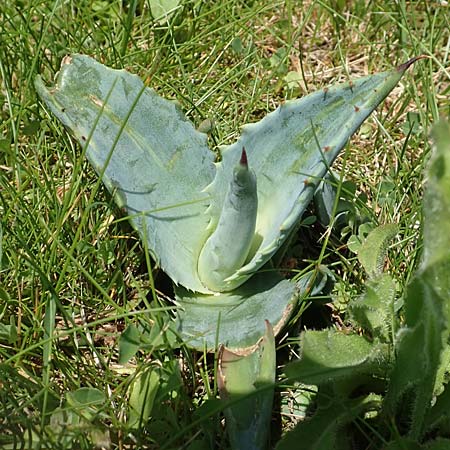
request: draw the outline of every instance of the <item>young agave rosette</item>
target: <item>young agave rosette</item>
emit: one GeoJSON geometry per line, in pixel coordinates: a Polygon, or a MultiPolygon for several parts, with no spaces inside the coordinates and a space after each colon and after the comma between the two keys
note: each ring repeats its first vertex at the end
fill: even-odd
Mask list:
{"type": "Polygon", "coordinates": [[[162,98],[145,86],[139,78],[123,70],[109,69],[86,55],[72,55],[64,59],[55,87],[47,89],[38,76],[35,87],[47,106],[74,134],[85,150],[89,160],[119,204],[127,209],[131,223],[138,231],[155,260],[174,282],[177,302],[179,331],[188,344],[196,348],[214,349],[218,342],[232,348],[234,354],[247,354],[258,347],[261,337],[267,333],[267,321],[273,327],[275,335],[286,321],[300,293],[306,289],[309,279],[294,283],[284,279],[266,264],[294,231],[317,186],[351,135],[396,85],[414,59],[391,71],[375,74],[313,93],[301,99],[287,102],[257,123],[244,126],[242,135],[237,142],[223,149],[220,162],[214,164],[215,156],[208,148],[205,135],[197,131],[173,103],[162,98]]]}

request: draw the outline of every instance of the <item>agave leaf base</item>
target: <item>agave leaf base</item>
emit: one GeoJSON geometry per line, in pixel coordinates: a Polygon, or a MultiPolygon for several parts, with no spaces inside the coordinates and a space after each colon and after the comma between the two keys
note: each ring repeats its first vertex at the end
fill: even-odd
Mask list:
{"type": "Polygon", "coordinates": [[[227,429],[232,450],[258,450],[266,448],[269,440],[270,424],[272,409],[276,368],[276,353],[274,332],[270,324],[266,320],[265,325],[265,334],[258,342],[251,354],[243,354],[221,346],[219,353],[218,385],[221,399],[228,404],[224,412],[227,422],[227,429]]]}
{"type": "Polygon", "coordinates": [[[181,287],[175,288],[176,300],[179,307],[177,314],[178,330],[187,344],[191,347],[201,350],[215,350],[221,343],[234,350],[242,350],[246,348],[250,351],[265,333],[265,323],[266,319],[273,326],[275,335],[287,321],[300,295],[300,285],[283,278],[276,272],[272,270],[259,272],[244,284],[231,292],[214,295],[204,295],[189,291],[181,287]]]}

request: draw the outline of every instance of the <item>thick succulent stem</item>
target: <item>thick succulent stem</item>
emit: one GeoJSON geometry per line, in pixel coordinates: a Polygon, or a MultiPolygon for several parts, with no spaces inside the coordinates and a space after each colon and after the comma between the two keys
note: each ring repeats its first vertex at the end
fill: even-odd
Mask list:
{"type": "Polygon", "coordinates": [[[220,216],[217,227],[207,240],[200,254],[198,264],[198,272],[200,279],[208,289],[215,291],[227,291],[226,279],[235,273],[246,261],[255,232],[256,219],[258,200],[257,202],[256,179],[255,174],[249,169],[245,149],[243,148],[240,161],[234,168],[233,176],[228,189],[220,216]]]}

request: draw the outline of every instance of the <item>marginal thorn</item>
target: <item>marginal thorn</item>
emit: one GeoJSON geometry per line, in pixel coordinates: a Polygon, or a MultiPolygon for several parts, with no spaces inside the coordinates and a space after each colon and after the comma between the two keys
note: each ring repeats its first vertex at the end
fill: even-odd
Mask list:
{"type": "Polygon", "coordinates": [[[247,153],[246,152],[245,147],[243,147],[241,155],[240,164],[246,167],[248,167],[247,153]]]}
{"type": "Polygon", "coordinates": [[[429,59],[430,57],[426,55],[422,55],[412,58],[406,62],[398,66],[397,69],[399,72],[403,72],[405,71],[413,64],[417,61],[421,59],[429,59]]]}

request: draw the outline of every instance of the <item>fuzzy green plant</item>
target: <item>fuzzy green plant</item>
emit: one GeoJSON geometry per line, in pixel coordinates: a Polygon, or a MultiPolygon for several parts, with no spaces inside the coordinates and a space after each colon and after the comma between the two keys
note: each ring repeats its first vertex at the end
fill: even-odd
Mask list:
{"type": "Polygon", "coordinates": [[[372,75],[313,93],[301,99],[287,102],[257,123],[244,126],[241,137],[233,144],[221,149],[219,163],[208,147],[206,135],[196,130],[175,104],[160,97],[137,77],[125,71],[110,69],[86,56],[74,55],[65,58],[54,87],[48,89],[39,77],[35,83],[37,91],[46,105],[75,135],[87,157],[120,206],[126,210],[129,218],[156,262],[173,280],[176,295],[178,333],[192,348],[214,350],[218,344],[224,345],[220,362],[223,398],[234,392],[259,397],[263,420],[252,420],[255,413],[251,402],[244,408],[229,406],[229,423],[247,422],[249,427],[230,426],[234,448],[261,448],[266,442],[272,393],[267,388],[268,380],[274,381],[275,365],[274,337],[287,321],[300,295],[311,288],[309,278],[292,281],[283,278],[269,263],[272,257],[296,230],[302,214],[312,198],[317,187],[351,135],[397,84],[414,59],[390,71],[372,75]],[[248,389],[240,389],[238,373],[244,367],[249,374],[248,389]],[[265,380],[263,389],[252,391],[259,378],[265,380]],[[234,413],[241,418],[233,422],[234,413]],[[244,410],[247,420],[241,419],[244,410]],[[262,356],[255,359],[255,351],[262,356]]]}
{"type": "Polygon", "coordinates": [[[287,366],[286,373],[290,379],[319,387],[316,399],[316,412],[285,436],[276,448],[280,450],[292,450],[301,439],[311,443],[309,448],[319,450],[332,448],[345,449],[355,448],[355,435],[341,432],[349,423],[364,416],[371,417],[370,427],[377,430],[377,437],[373,436],[373,440],[381,437],[380,448],[391,449],[433,449],[450,448],[450,442],[447,438],[450,420],[450,390],[447,382],[450,365],[450,349],[448,344],[450,335],[450,244],[448,231],[450,227],[450,124],[441,121],[433,130],[434,147],[427,171],[427,180],[423,202],[423,254],[420,266],[401,298],[397,298],[396,284],[391,275],[382,270],[388,243],[398,232],[398,227],[392,224],[379,226],[370,233],[358,252],[358,257],[368,276],[365,294],[349,303],[348,320],[359,333],[344,333],[338,330],[306,331],[301,336],[301,358],[287,366]],[[430,435],[439,438],[429,441],[430,435]]]}

